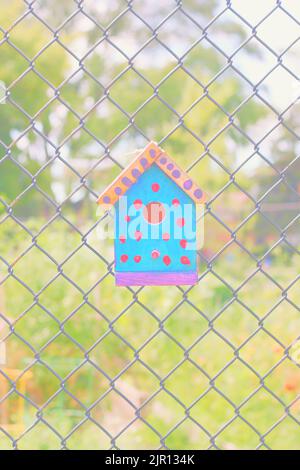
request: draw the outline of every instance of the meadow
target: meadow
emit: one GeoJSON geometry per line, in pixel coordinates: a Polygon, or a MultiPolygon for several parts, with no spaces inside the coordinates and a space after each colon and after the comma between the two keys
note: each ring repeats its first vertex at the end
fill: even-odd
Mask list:
{"type": "MultiPolygon", "coordinates": [[[[296,256],[279,253],[259,269],[232,251],[219,256],[212,265],[200,263],[200,283],[192,288],[167,287],[115,288],[112,267],[113,254],[112,246],[98,239],[94,229],[82,240],[80,235],[59,221],[54,222],[33,241],[21,227],[17,234],[15,222],[7,219],[0,237],[1,254],[11,265],[9,273],[5,265],[1,263],[1,307],[12,327],[2,329],[2,340],[6,336],[7,361],[5,365],[6,378],[1,379],[2,399],[5,391],[11,390],[0,406],[1,426],[0,449],[12,448],[12,439],[5,434],[5,428],[22,449],[103,449],[113,447],[125,449],[140,448],[203,449],[215,446],[222,449],[273,448],[297,449],[300,441],[300,431],[297,422],[300,418],[300,403],[296,398],[300,388],[300,374],[297,364],[296,340],[300,326],[299,314],[293,304],[299,304],[300,294],[296,284],[289,286],[290,280],[297,277],[296,256]],[[18,392],[26,396],[24,409],[19,412],[18,401],[18,392]],[[20,387],[24,371],[30,371],[25,390],[20,387]],[[17,374],[15,391],[8,383],[15,369],[17,374]],[[287,290],[284,297],[278,284],[287,290]],[[278,285],[270,281],[271,274],[278,285]],[[2,422],[10,409],[6,422],[2,422]]],[[[41,229],[43,223],[36,218],[26,222],[33,234],[41,229]]]]}

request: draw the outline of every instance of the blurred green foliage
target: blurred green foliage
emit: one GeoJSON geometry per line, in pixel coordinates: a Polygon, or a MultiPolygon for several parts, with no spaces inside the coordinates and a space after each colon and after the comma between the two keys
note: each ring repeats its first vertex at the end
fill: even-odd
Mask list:
{"type": "MultiPolygon", "coordinates": [[[[293,401],[299,391],[300,378],[297,366],[287,359],[277,366],[285,356],[284,349],[294,341],[300,326],[298,311],[288,302],[279,303],[270,315],[265,314],[281,299],[281,290],[264,275],[258,273],[238,291],[238,300],[233,300],[231,286],[239,285],[256,267],[240,258],[237,271],[225,272],[228,257],[222,256],[214,265],[214,272],[226,277],[227,285],[211,273],[188,292],[189,302],[182,303],[182,293],[175,287],[170,287],[166,297],[164,288],[144,288],[137,295],[132,290],[115,288],[113,275],[108,274],[101,283],[96,282],[106,273],[106,267],[94,253],[83,249],[69,259],[70,248],[78,244],[75,234],[61,226],[52,231],[38,242],[57,262],[69,258],[62,266],[63,275],[57,276],[57,266],[34,247],[14,265],[13,274],[4,284],[1,294],[5,314],[16,332],[6,339],[8,369],[23,369],[30,366],[33,375],[28,382],[26,395],[43,410],[43,416],[64,437],[71,433],[67,441],[68,448],[106,448],[110,445],[108,436],[89,420],[72,434],[71,430],[85,419],[84,407],[92,407],[91,416],[112,434],[118,434],[134,417],[134,407],[123,400],[110,386],[110,381],[137,406],[141,406],[142,417],[164,437],[167,445],[173,449],[205,448],[211,445],[207,436],[192,420],[185,419],[185,406],[190,408],[190,416],[213,434],[225,428],[215,440],[220,448],[247,449],[259,445],[259,436],[239,418],[226,427],[235,414],[235,407],[240,407],[240,414],[264,434],[285,412],[283,405],[262,387],[255,371],[263,376],[274,367],[264,382],[286,405],[293,401]],[[270,336],[280,337],[283,347],[270,336]],[[163,330],[157,334],[159,322],[163,322],[163,330]],[[210,380],[214,377],[215,389],[210,388],[210,380]],[[60,381],[64,382],[66,388],[60,389],[60,381]],[[234,356],[237,349],[241,361],[234,356]],[[164,387],[157,396],[161,382],[164,387]],[[22,286],[19,279],[31,288],[22,286]],[[182,420],[182,425],[171,431],[182,420]],[[139,302],[132,303],[136,295],[139,302]]],[[[141,422],[136,422],[116,440],[120,448],[156,448],[161,438],[141,422]]],[[[267,436],[267,443],[273,448],[298,448],[299,430],[289,418],[267,436]]],[[[20,448],[52,449],[61,447],[59,440],[42,422],[20,442],[20,448]]],[[[1,254],[8,260],[15,259],[30,246],[30,238],[23,235],[17,238],[8,230],[0,234],[1,254]]],[[[265,271],[284,286],[297,274],[296,257],[290,258],[288,262],[279,255],[265,271]]],[[[110,260],[113,255],[110,246],[105,249],[94,233],[87,242],[110,260]]],[[[30,426],[35,420],[36,408],[27,404],[24,417],[24,426],[30,426]]],[[[299,292],[296,286],[289,290],[289,299],[299,304],[299,292]]],[[[0,448],[9,448],[11,442],[1,433],[0,448]]],[[[300,409],[296,402],[290,409],[293,416],[299,420],[300,409]]],[[[5,265],[1,265],[0,278],[6,275],[5,265]]],[[[17,439],[19,430],[14,429],[11,434],[17,439]]],[[[16,398],[12,395],[9,400],[13,405],[16,398]]],[[[4,402],[0,409],[9,404],[4,402]]]]}
{"type": "MultiPolygon", "coordinates": [[[[73,18],[74,2],[47,0],[35,2],[35,12],[51,29],[28,12],[25,2],[0,0],[0,27],[9,33],[9,40],[0,43],[0,77],[9,91],[7,103],[0,106],[0,249],[1,309],[15,330],[7,339],[8,368],[21,370],[32,365],[26,395],[43,410],[43,416],[67,442],[67,447],[78,449],[110,448],[111,443],[108,435],[86,417],[84,407],[92,406],[91,417],[113,435],[119,434],[117,445],[121,448],[155,448],[164,444],[173,449],[206,448],[211,444],[208,436],[195,421],[216,436],[215,444],[224,450],[254,448],[260,444],[259,435],[239,417],[231,422],[236,410],[263,435],[289,410],[290,415],[266,436],[265,442],[273,448],[296,449],[299,445],[299,428],[292,419],[300,419],[299,401],[290,406],[299,391],[300,378],[297,366],[284,356],[284,350],[294,341],[299,330],[299,315],[292,303],[299,303],[299,290],[296,284],[287,291],[290,302],[282,298],[282,291],[300,271],[292,248],[282,243],[261,262],[266,275],[257,270],[255,259],[235,244],[230,244],[231,232],[254,210],[254,215],[237,233],[237,238],[253,256],[262,257],[278,238],[278,233],[255,209],[253,199],[264,194],[278,179],[278,174],[260,158],[256,165],[243,168],[235,175],[236,186],[229,184],[231,174],[253,151],[245,135],[269,116],[267,108],[257,100],[247,99],[252,91],[234,70],[227,70],[227,60],[208,42],[202,41],[183,56],[180,67],[177,60],[199,37],[199,31],[180,12],[159,30],[158,41],[150,41],[141,52],[137,52],[169,10],[164,2],[147,12],[150,28],[132,15],[123,15],[111,26],[111,21],[124,10],[124,2],[107,2],[101,9],[98,2],[85,0],[85,9],[103,28],[97,26],[82,14],[73,18]],[[96,194],[108,184],[131,158],[128,154],[146,143],[144,135],[157,141],[163,140],[163,146],[211,196],[225,189],[212,204],[212,210],[228,227],[221,226],[209,213],[206,218],[204,256],[209,260],[222,248],[210,271],[188,294],[188,302],[182,302],[182,292],[177,288],[145,288],[138,292],[117,288],[105,262],[95,255],[97,251],[113,264],[112,244],[100,242],[93,230],[86,240],[95,252],[82,245],[82,237],[96,220],[94,200],[84,188],[81,179],[96,194]],[[278,400],[262,386],[256,371],[262,376],[274,367],[264,383],[283,401],[278,400]],[[134,403],[129,405],[113,390],[108,393],[110,382],[134,403]],[[12,206],[13,213],[32,233],[6,214],[5,204],[12,206]],[[60,205],[62,217],[55,217],[49,227],[44,225],[57,214],[55,206],[47,197],[60,205]],[[103,32],[108,27],[110,40],[124,52],[117,52],[109,41],[103,41],[103,32]],[[135,407],[141,407],[144,421],[135,421],[135,407]],[[107,145],[112,159],[101,161],[107,145]],[[175,56],[167,52],[160,41],[176,52],[175,56]],[[63,217],[67,217],[79,230],[72,228],[63,217]],[[122,434],[122,430],[132,420],[132,425],[122,434]],[[161,321],[164,330],[156,334],[161,321]],[[11,267],[10,276],[3,258],[11,267]],[[283,346],[271,336],[279,336],[283,346]],[[231,114],[237,126],[230,125],[231,114]]],[[[19,441],[20,449],[52,449],[61,447],[61,439],[40,421],[19,441]]],[[[287,130],[272,142],[268,157],[281,171],[296,157],[296,143],[287,130]]],[[[232,49],[246,37],[244,29],[227,19],[211,26],[209,36],[220,42],[225,36],[232,49]]],[[[207,24],[220,7],[219,1],[203,2],[186,0],[185,9],[202,24],[207,24]]],[[[270,193],[268,203],[295,202],[297,197],[282,186],[270,193]]],[[[29,427],[35,422],[37,409],[27,404],[21,426],[29,427]]],[[[291,220],[291,212],[274,209],[270,219],[285,225],[291,220]]],[[[300,168],[295,164],[289,166],[288,178],[297,193],[300,168]]],[[[17,398],[13,393],[0,407],[0,417],[6,406],[16,407],[17,398]]],[[[0,432],[0,449],[11,447],[11,441],[0,432]]],[[[299,238],[287,231],[288,241],[299,246],[299,238]]],[[[249,46],[243,53],[257,55],[257,51],[249,46]]],[[[296,113],[290,119],[291,128],[299,118],[296,113]]],[[[136,10],[143,17],[145,13],[142,3],[136,10]]],[[[18,424],[14,412],[8,424],[18,424]]],[[[15,429],[11,433],[16,440],[21,432],[15,429]]]]}
{"type": "MultiPolygon", "coordinates": [[[[42,214],[49,203],[39,192],[28,190],[34,177],[39,187],[50,197],[57,197],[56,182],[60,184],[67,193],[79,183],[75,173],[69,172],[65,179],[62,168],[56,171],[51,158],[62,155],[76,168],[78,158],[92,161],[103,156],[103,147],[113,141],[127,129],[122,144],[132,151],[146,142],[139,132],[158,141],[170,134],[164,145],[183,167],[187,167],[200,155],[211,140],[211,150],[216,158],[229,167],[235,165],[229,142],[236,139],[241,145],[245,142],[241,135],[233,134],[230,128],[214,139],[217,133],[228,126],[228,116],[223,112],[231,113],[245,97],[246,90],[240,79],[227,73],[204,89],[211,79],[224,65],[224,58],[214,49],[202,41],[183,58],[183,67],[179,67],[170,53],[165,59],[166,51],[160,43],[153,41],[143,50],[144,62],[139,62],[140,52],[133,61],[133,67],[129,67],[127,53],[121,54],[108,42],[103,41],[103,33],[90,21],[88,30],[80,30],[84,15],[68,22],[65,15],[71,15],[73,10],[62,2],[39,2],[35,12],[52,27],[64,24],[57,32],[58,41],[53,40],[53,32],[33,15],[27,13],[23,2],[15,0],[0,11],[0,23],[4,28],[16,22],[9,32],[9,41],[4,42],[0,47],[1,60],[5,65],[0,72],[0,78],[11,93],[7,105],[1,106],[0,123],[0,140],[11,149],[1,164],[0,191],[6,202],[13,205],[16,215],[23,216],[42,214]],[[157,58],[157,63],[152,62],[153,53],[157,58]],[[24,14],[22,21],[16,20],[24,14]]],[[[193,177],[213,191],[226,180],[226,173],[215,167],[213,179],[210,160],[205,158],[200,169],[194,172],[193,177]]],[[[148,28],[142,23],[135,24],[131,15],[124,15],[114,25],[111,31],[113,44],[129,27],[138,45],[141,34],[148,28]]],[[[245,129],[266,114],[264,107],[250,101],[246,108],[241,109],[236,120],[241,129],[245,129]]],[[[179,24],[187,42],[192,39],[191,24],[182,14],[173,18],[169,29],[162,28],[162,42],[168,46],[179,24]]],[[[196,4],[191,0],[185,7],[203,20],[211,16],[218,2],[210,2],[209,6],[196,4]]],[[[94,180],[99,173],[104,183],[114,176],[115,168],[111,165],[86,175],[90,186],[97,191],[101,190],[94,180]]],[[[244,35],[243,29],[236,25],[227,35],[233,42],[244,35]]],[[[89,201],[78,192],[79,202],[87,213],[89,201]]],[[[117,140],[110,148],[117,159],[121,152],[117,140]]],[[[92,15],[100,12],[90,3],[85,9],[92,15]]],[[[163,6],[156,13],[158,20],[165,10],[163,6]]],[[[116,12],[113,8],[107,12],[113,19],[116,12]]],[[[6,153],[2,145],[0,158],[6,153]]],[[[70,201],[63,206],[68,210],[70,201]]],[[[173,39],[175,49],[179,44],[173,39]]],[[[98,20],[104,22],[104,15],[98,20]]],[[[199,35],[197,28],[193,33],[199,35]]]]}

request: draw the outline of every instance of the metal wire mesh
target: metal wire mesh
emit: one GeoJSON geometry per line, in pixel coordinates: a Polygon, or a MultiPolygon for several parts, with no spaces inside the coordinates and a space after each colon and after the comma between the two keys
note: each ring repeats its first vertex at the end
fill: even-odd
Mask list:
{"type": "Polygon", "coordinates": [[[294,98],[281,112],[262,91],[264,83],[276,70],[281,69],[298,81],[297,70],[284,58],[300,37],[280,52],[260,37],[260,27],[279,11],[299,27],[299,21],[282,0],[278,0],[259,22],[253,26],[239,11],[231,1],[221,2],[221,8],[207,24],[202,24],[182,1],[169,2],[164,15],[155,26],[142,14],[139,3],[134,1],[119,2],[119,8],[105,26],[100,23],[87,2],[77,0],[68,3],[71,8],[58,28],[50,25],[42,14],[43,1],[24,1],[24,13],[5,29],[1,27],[0,55],[3,47],[8,46],[26,61],[26,69],[7,86],[5,99],[7,104],[26,117],[28,126],[9,142],[0,142],[4,153],[0,161],[0,167],[10,159],[28,179],[28,183],[22,192],[12,201],[0,200],[6,211],[1,221],[2,226],[9,222],[29,235],[31,242],[12,264],[2,253],[0,259],[5,266],[6,272],[1,281],[2,288],[12,279],[32,296],[32,301],[25,311],[19,311],[16,319],[10,322],[3,310],[0,315],[10,329],[2,342],[15,337],[30,350],[33,358],[13,379],[4,367],[0,375],[10,383],[7,391],[1,397],[1,406],[13,395],[35,409],[35,419],[17,435],[1,424],[0,430],[13,448],[20,448],[25,437],[42,424],[55,434],[62,448],[68,448],[73,435],[80,432],[86,423],[93,423],[109,441],[108,448],[122,448],[121,440],[134,423],[140,423],[156,437],[156,448],[165,449],[172,448],[167,438],[184,424],[199,430],[208,440],[207,448],[219,448],[218,438],[238,421],[251,428],[258,441],[254,448],[270,448],[267,437],[288,418],[299,429],[299,415],[293,409],[299,397],[295,396],[288,404],[267,379],[286,361],[299,366],[290,351],[294,344],[286,344],[279,332],[270,331],[266,325],[267,320],[283,301],[299,312],[299,306],[288,293],[297,285],[299,276],[292,274],[284,287],[263,265],[268,255],[281,246],[288,248],[292,254],[299,255],[299,250],[287,235],[289,228],[299,220],[299,213],[283,227],[270,217],[267,211],[262,210],[263,203],[273,189],[283,184],[299,199],[299,195],[287,176],[296,159],[289,161],[284,168],[278,168],[263,149],[264,141],[278,129],[287,131],[290,138],[298,141],[298,134],[288,120],[289,113],[297,105],[294,98]],[[119,295],[130,298],[125,307],[111,318],[107,318],[91,298],[91,292],[113,276],[113,262],[89,242],[89,237],[103,221],[98,220],[83,231],[74,219],[65,214],[63,208],[80,189],[84,192],[91,206],[97,200],[98,189],[90,184],[90,177],[107,161],[117,169],[125,166],[113,156],[112,147],[133,132],[145,143],[156,136],[146,135],[136,118],[154,98],[177,120],[158,143],[163,147],[178,129],[183,130],[203,147],[203,152],[187,165],[187,171],[193,171],[199,162],[207,159],[223,169],[228,178],[228,182],[212,195],[207,187],[210,197],[205,210],[205,217],[210,217],[226,231],[229,237],[208,260],[200,250],[201,269],[199,283],[205,283],[209,276],[230,290],[230,297],[209,316],[193,300],[193,288],[176,287],[178,302],[162,317],[143,300],[143,288],[127,290],[119,295]],[[87,348],[65,329],[67,321],[76,315],[81,306],[89,307],[106,322],[106,328],[91,347],[87,348]],[[202,90],[184,112],[179,112],[159,91],[175,70],[183,71],[202,90]],[[15,269],[22,258],[31,253],[33,249],[37,250],[55,265],[56,272],[50,282],[36,289],[19,277],[15,269]],[[151,89],[150,97],[140,104],[136,112],[130,113],[111,96],[110,90],[130,70],[151,89]],[[103,94],[81,115],[62,95],[63,86],[69,83],[79,71],[103,90],[103,94]],[[127,65],[107,85],[85,65],[85,60],[98,46],[104,44],[117,51],[127,65]],[[16,328],[19,321],[25,320],[36,306],[58,324],[58,332],[50,338],[40,350],[32,343],[31,338],[22,336],[16,328]],[[207,142],[186,123],[186,116],[204,99],[212,103],[227,120],[207,142]],[[81,293],[82,301],[65,319],[58,319],[44,301],[53,281],[62,278],[81,293]],[[52,90],[52,97],[30,115],[13,96],[12,91],[29,73],[33,73],[52,90]],[[274,57],[274,65],[255,83],[235,63],[235,56],[253,40],[274,57]],[[234,169],[226,167],[212,150],[213,143],[231,128],[247,141],[250,151],[246,159],[234,169]],[[76,186],[59,202],[52,197],[38,184],[38,177],[56,161],[62,162],[72,173],[77,181],[76,186]],[[156,84],[136,66],[136,60],[152,42],[157,43],[175,61],[172,71],[156,84]],[[39,71],[36,64],[52,45],[60,45],[76,64],[71,74],[61,84],[53,85],[51,78],[39,71]],[[14,145],[33,131],[51,151],[50,159],[39,168],[38,172],[32,173],[13,154],[14,145]],[[91,358],[91,352],[112,334],[133,353],[132,359],[115,374],[91,358]],[[254,138],[243,129],[236,115],[253,97],[275,116],[275,121],[260,138],[254,138]],[[22,22],[34,17],[49,32],[49,42],[31,58],[11,38],[13,32],[22,22]],[[70,248],[68,255],[60,263],[40,242],[40,237],[51,229],[51,223],[61,219],[79,238],[78,243],[70,248]],[[208,82],[202,83],[186,64],[185,60],[196,46],[205,42],[208,48],[217,52],[224,61],[224,66],[213,75],[208,82]],[[85,415],[70,429],[63,431],[50,422],[43,411],[63,391],[78,405],[85,415]],[[27,221],[15,214],[15,203],[21,201],[29,191],[39,193],[51,207],[53,214],[36,232],[28,226],[27,221]],[[57,378],[57,384],[45,404],[36,404],[29,393],[20,387],[20,379],[37,365],[41,365],[57,378]],[[257,198],[239,182],[239,172],[257,156],[274,171],[276,178],[263,194],[257,198]],[[272,368],[262,372],[243,356],[244,348],[262,333],[283,349],[282,357],[274,362],[272,368]],[[240,230],[258,214],[278,235],[261,257],[253,253],[239,237],[240,230]],[[209,334],[213,334],[232,350],[232,358],[213,373],[192,356],[193,347],[203,343],[209,334]],[[40,115],[54,103],[59,103],[74,116],[77,125],[58,143],[38,124],[40,115]],[[125,121],[108,142],[103,142],[87,124],[88,116],[103,103],[108,103],[118,109],[125,121]],[[105,267],[90,288],[84,290],[65,268],[67,262],[84,248],[105,267]],[[76,346],[81,353],[81,360],[63,377],[43,357],[43,353],[59,336],[76,346]],[[206,327],[189,346],[166,328],[166,323],[183,306],[206,321],[206,327]],[[218,328],[218,320],[226,315],[231,305],[238,305],[256,324],[254,330],[237,345],[218,328]],[[161,375],[141,355],[146,348],[155,348],[154,340],[159,340],[162,333],[181,350],[181,359],[161,375]],[[64,27],[75,28],[71,23],[79,17],[93,23],[100,37],[84,54],[76,54],[62,39],[64,27]],[[207,379],[207,387],[187,405],[176,389],[169,387],[168,380],[187,365],[193,367],[207,379]],[[227,73],[234,75],[249,87],[250,93],[231,112],[209,91],[227,73]],[[229,188],[237,190],[252,201],[253,209],[241,217],[234,229],[215,208],[215,204],[229,188]],[[282,411],[263,432],[257,428],[256,422],[243,413],[244,407],[262,391],[273,398],[282,411]],[[257,298],[250,305],[244,302],[240,292],[256,275],[260,275],[279,290],[278,300],[261,315],[257,298]],[[155,329],[137,345],[117,328],[118,322],[134,307],[138,307],[155,322],[155,329]],[[64,156],[64,147],[80,132],[85,132],[98,148],[96,159],[85,172],[79,171],[76,163],[64,156]],[[98,398],[87,405],[82,402],[67,384],[83,367],[90,367],[106,379],[106,387],[97,389],[97,384],[92,385],[98,398]],[[213,432],[209,426],[193,416],[193,407],[204,402],[208,394],[213,392],[233,410],[230,418],[225,417],[213,432]],[[233,367],[238,364],[248,370],[257,380],[250,393],[237,404],[229,393],[217,381],[225,372],[234,375],[233,367]],[[198,36],[181,54],[161,37],[161,31],[178,13],[197,32],[198,36]],[[132,410],[130,416],[115,433],[104,421],[93,416],[93,409],[101,406],[106,397],[112,392],[132,410]],[[163,433],[144,412],[148,405],[163,392],[182,410],[182,417],[169,424],[163,433]],[[250,270],[234,287],[228,275],[216,269],[216,264],[227,248],[235,245],[248,257],[250,270]],[[246,28],[247,36],[229,55],[215,40],[211,30],[228,13],[234,22],[246,28]],[[139,46],[133,55],[127,54],[126,47],[115,41],[114,27],[127,16],[139,21],[147,37],[139,46]],[[137,402],[130,387],[122,387],[118,381],[134,366],[139,366],[157,381],[152,393],[145,399],[137,402]]]}

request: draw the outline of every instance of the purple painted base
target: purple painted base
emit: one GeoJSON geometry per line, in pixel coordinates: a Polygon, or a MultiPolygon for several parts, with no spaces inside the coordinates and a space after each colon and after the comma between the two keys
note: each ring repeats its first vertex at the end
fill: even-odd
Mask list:
{"type": "Polygon", "coordinates": [[[115,272],[116,286],[156,286],[179,285],[193,285],[197,283],[198,279],[197,272],[167,272],[169,273],[161,272],[115,272]]]}

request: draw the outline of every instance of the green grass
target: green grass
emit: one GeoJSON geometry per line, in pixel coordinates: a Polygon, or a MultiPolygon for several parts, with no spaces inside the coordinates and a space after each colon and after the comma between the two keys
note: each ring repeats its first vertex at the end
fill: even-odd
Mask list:
{"type": "MultiPolygon", "coordinates": [[[[211,443],[208,433],[214,436],[214,443],[221,449],[253,449],[261,443],[258,433],[266,434],[265,443],[272,448],[299,449],[300,431],[293,418],[300,419],[300,404],[296,401],[289,409],[289,415],[268,434],[273,425],[285,415],[285,408],[295,400],[300,388],[300,374],[297,365],[285,356],[285,349],[296,339],[300,324],[299,313],[289,301],[299,305],[300,291],[296,284],[288,292],[288,297],[281,302],[281,290],[262,273],[258,273],[238,291],[237,299],[233,299],[231,287],[237,288],[257,267],[243,258],[220,257],[214,265],[214,272],[226,280],[226,284],[210,271],[187,295],[188,302],[184,302],[183,291],[175,287],[146,287],[140,290],[115,287],[113,275],[107,274],[106,264],[86,246],[76,249],[81,243],[81,237],[62,222],[49,227],[37,239],[37,245],[51,255],[52,261],[34,245],[24,257],[17,258],[31,245],[31,238],[22,230],[16,230],[16,224],[7,222],[0,238],[0,252],[13,266],[13,273],[5,280],[0,295],[4,313],[14,325],[14,332],[7,340],[7,367],[22,370],[28,366],[33,374],[27,385],[26,395],[43,411],[43,418],[58,431],[58,436],[42,422],[30,429],[36,419],[37,407],[26,404],[23,420],[28,433],[20,437],[20,430],[12,429],[11,433],[21,449],[58,449],[64,444],[71,449],[102,449],[111,447],[110,435],[116,436],[115,445],[123,449],[157,448],[164,444],[172,449],[207,448],[211,443]],[[84,407],[89,408],[92,421],[86,419],[84,407]],[[263,377],[267,374],[263,389],[258,374],[263,377]],[[277,302],[277,306],[270,315],[264,316],[277,302]],[[140,408],[140,419],[136,419],[135,408],[140,408]],[[271,337],[278,337],[282,346],[271,337]],[[73,249],[75,255],[66,259],[73,249]],[[59,387],[62,380],[64,384],[64,390],[59,387]],[[131,400],[131,406],[122,396],[131,400]],[[60,265],[60,273],[54,260],[60,265]],[[36,362],[35,353],[41,361],[36,362]],[[268,390],[276,394],[277,400],[268,390]]],[[[288,259],[279,252],[267,270],[284,288],[296,277],[299,267],[292,256],[288,259]]],[[[113,258],[112,246],[98,240],[94,231],[86,242],[111,262],[113,258]]],[[[0,405],[0,416],[6,406],[16,410],[17,397],[15,393],[0,405]]],[[[0,449],[10,449],[13,443],[0,431],[0,449]]],[[[7,275],[7,267],[0,262],[0,275],[2,279],[7,275]]],[[[10,413],[10,424],[17,424],[20,418],[14,413],[10,413]]],[[[41,225],[39,220],[30,220],[31,228],[38,230],[41,225]]],[[[4,393],[0,386],[0,399],[4,393]]]]}

